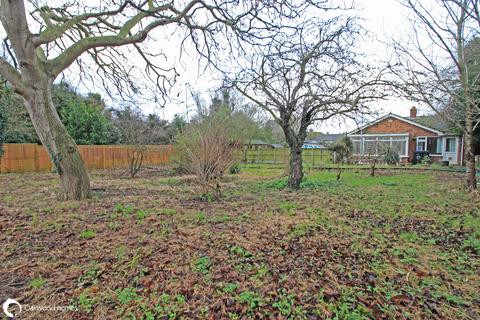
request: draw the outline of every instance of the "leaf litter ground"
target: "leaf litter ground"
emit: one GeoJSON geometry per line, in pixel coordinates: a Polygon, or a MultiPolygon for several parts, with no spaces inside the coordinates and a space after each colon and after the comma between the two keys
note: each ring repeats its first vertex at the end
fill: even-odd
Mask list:
{"type": "Polygon", "coordinates": [[[85,202],[62,202],[55,200],[56,178],[53,174],[8,174],[0,176],[0,299],[14,298],[24,305],[69,307],[53,311],[23,311],[21,319],[401,319],[480,319],[480,198],[464,191],[461,175],[380,171],[377,178],[368,177],[365,172],[344,172],[340,181],[336,181],[336,173],[311,171],[299,191],[286,191],[282,168],[249,165],[237,176],[228,176],[223,183],[225,196],[222,201],[210,202],[198,199],[194,178],[170,175],[168,171],[146,170],[136,179],[125,179],[121,171],[96,171],[91,173],[96,196],[85,202]]]}

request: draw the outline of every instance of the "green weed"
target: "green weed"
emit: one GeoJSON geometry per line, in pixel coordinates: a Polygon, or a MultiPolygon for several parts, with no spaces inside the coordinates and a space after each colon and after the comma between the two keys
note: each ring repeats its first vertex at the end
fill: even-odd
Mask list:
{"type": "Polygon", "coordinates": [[[236,299],[239,303],[248,305],[247,306],[249,311],[251,312],[260,307],[263,305],[263,300],[260,295],[254,292],[250,291],[244,291],[237,296],[236,299]]]}
{"type": "Polygon", "coordinates": [[[96,232],[92,230],[88,229],[83,231],[80,234],[80,238],[85,239],[90,239],[95,237],[96,236],[96,232]]]}
{"type": "Polygon", "coordinates": [[[230,249],[230,253],[231,253],[237,256],[245,258],[249,258],[253,257],[253,253],[242,247],[234,245],[230,249]]]}
{"type": "Polygon", "coordinates": [[[116,213],[117,213],[125,215],[129,215],[133,213],[134,209],[134,207],[130,205],[126,205],[119,203],[115,206],[114,211],[116,213]]]}
{"type": "Polygon", "coordinates": [[[90,291],[89,290],[85,290],[78,296],[77,303],[78,309],[86,313],[91,313],[97,301],[97,299],[90,295],[90,291]]]}
{"type": "Polygon", "coordinates": [[[228,283],[223,286],[222,291],[226,293],[231,293],[235,292],[238,288],[238,284],[236,283],[228,283]]]}
{"type": "Polygon", "coordinates": [[[122,305],[126,305],[133,301],[141,300],[140,299],[140,297],[137,292],[133,287],[127,287],[125,288],[116,290],[117,298],[118,302],[122,305]]]}
{"type": "Polygon", "coordinates": [[[285,290],[283,290],[280,295],[278,300],[273,303],[272,306],[277,309],[278,309],[281,315],[289,317],[292,315],[294,306],[295,296],[296,295],[290,294],[286,294],[285,290]]]}
{"type": "Polygon", "coordinates": [[[136,212],[136,216],[137,220],[144,220],[148,215],[148,213],[147,212],[143,210],[140,210],[136,212]]]}
{"type": "Polygon", "coordinates": [[[30,281],[30,287],[35,288],[40,288],[44,286],[47,282],[48,281],[44,279],[40,277],[41,278],[35,278],[30,281]]]}
{"type": "Polygon", "coordinates": [[[462,249],[466,251],[470,251],[477,254],[480,254],[480,231],[470,235],[467,239],[463,241],[462,248],[462,249]]]}
{"type": "Polygon", "coordinates": [[[208,274],[212,265],[210,258],[208,256],[204,256],[199,258],[194,262],[194,271],[200,273],[204,274],[208,274]]]}

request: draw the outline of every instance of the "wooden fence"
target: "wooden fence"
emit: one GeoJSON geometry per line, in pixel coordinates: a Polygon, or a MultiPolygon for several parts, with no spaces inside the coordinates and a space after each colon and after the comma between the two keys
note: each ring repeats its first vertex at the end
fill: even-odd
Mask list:
{"type": "MultiPolygon", "coordinates": [[[[0,160],[0,173],[21,172],[31,172],[50,171],[54,169],[48,153],[43,146],[34,144],[3,144],[4,153],[0,160]]],[[[86,164],[87,168],[96,169],[106,169],[127,167],[129,162],[127,151],[131,147],[123,145],[82,145],[78,147],[81,155],[86,164]]],[[[144,165],[160,165],[170,163],[173,150],[172,145],[153,145],[145,147],[147,151],[144,161],[144,165]]]]}
{"type": "MultiPolygon", "coordinates": [[[[4,153],[0,160],[0,173],[23,172],[30,172],[53,171],[53,166],[47,151],[43,146],[34,144],[3,144],[4,153]]],[[[129,162],[127,149],[132,147],[121,145],[80,145],[78,147],[81,155],[88,169],[106,169],[127,167],[129,162]]],[[[247,155],[247,163],[282,164],[287,164],[289,160],[289,148],[279,148],[277,149],[268,149],[248,150],[247,155]]],[[[173,147],[170,145],[152,145],[147,147],[147,153],[143,163],[146,165],[161,165],[170,163],[173,153],[173,147]]],[[[310,165],[319,165],[332,163],[332,154],[329,150],[315,149],[305,149],[303,152],[303,159],[305,164],[310,165]]],[[[238,157],[243,159],[243,153],[238,157]]]]}
{"type": "MultiPolygon", "coordinates": [[[[280,164],[287,164],[289,160],[289,155],[290,151],[289,148],[277,148],[273,149],[258,149],[256,150],[252,149],[248,150],[247,155],[247,163],[257,163],[280,164]]],[[[315,165],[328,164],[333,162],[333,154],[331,151],[324,149],[304,149],[302,154],[304,163],[308,165],[315,165]]]]}

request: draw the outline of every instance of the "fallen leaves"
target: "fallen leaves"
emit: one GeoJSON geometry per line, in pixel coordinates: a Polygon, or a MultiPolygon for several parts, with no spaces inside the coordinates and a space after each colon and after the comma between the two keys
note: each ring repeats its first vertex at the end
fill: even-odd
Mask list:
{"type": "MultiPolygon", "coordinates": [[[[240,185],[230,184],[230,191],[239,193],[220,202],[210,203],[193,199],[189,192],[191,181],[165,185],[162,177],[151,176],[134,180],[110,179],[94,181],[100,191],[99,198],[80,203],[60,203],[53,199],[35,198],[35,190],[26,182],[8,191],[18,198],[14,203],[0,204],[0,237],[2,269],[10,272],[0,274],[1,298],[5,296],[20,297],[32,304],[51,302],[62,305],[79,304],[81,296],[93,299],[91,312],[60,314],[57,319],[124,318],[130,315],[139,318],[152,311],[180,318],[224,319],[234,315],[241,319],[340,318],[355,314],[376,319],[406,318],[403,314],[409,313],[411,319],[452,317],[468,319],[469,312],[479,313],[474,302],[468,307],[458,302],[472,297],[479,280],[471,271],[479,259],[470,252],[462,252],[463,265],[457,264],[452,256],[444,257],[458,248],[469,232],[446,227],[432,217],[379,215],[357,204],[373,195],[357,191],[344,197],[325,191],[310,190],[293,192],[279,190],[250,192],[248,183],[240,185]],[[410,244],[418,250],[435,245],[438,252],[417,252],[419,263],[402,263],[405,252],[397,257],[391,255],[393,248],[403,248],[410,244]],[[128,287],[138,298],[122,307],[115,295],[128,287]],[[39,274],[48,281],[46,287],[35,291],[29,287],[29,280],[39,274]],[[78,236],[86,229],[95,230],[95,236],[85,240],[78,236]],[[448,299],[437,294],[439,290],[456,295],[448,299]],[[130,210],[119,214],[115,208],[120,205],[130,210]],[[197,264],[200,257],[208,257],[208,262],[197,264]],[[425,244],[426,239],[434,239],[436,244],[425,244]],[[279,210],[279,203],[290,210],[279,210]],[[161,302],[161,297],[168,297],[168,303],[161,302]],[[469,277],[469,282],[457,280],[469,277]],[[17,219],[7,219],[13,214],[17,219]]],[[[53,177],[41,180],[45,185],[57,183],[53,177]]],[[[30,319],[42,318],[42,314],[30,314],[30,319]]],[[[429,206],[417,205],[417,210],[427,210],[429,206]]],[[[406,204],[396,203],[395,212],[406,204]]],[[[459,210],[451,205],[448,210],[459,210]]],[[[109,176],[104,172],[102,179],[109,176]]]]}

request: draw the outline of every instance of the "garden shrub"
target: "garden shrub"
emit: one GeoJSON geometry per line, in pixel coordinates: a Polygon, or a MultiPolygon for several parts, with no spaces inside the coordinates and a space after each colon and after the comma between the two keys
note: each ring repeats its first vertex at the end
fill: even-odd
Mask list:
{"type": "Polygon", "coordinates": [[[241,170],[240,164],[237,162],[236,162],[230,166],[229,171],[230,174],[239,174],[241,170]]]}
{"type": "Polygon", "coordinates": [[[334,157],[334,162],[337,163],[348,163],[353,152],[353,143],[349,136],[344,136],[336,142],[330,148],[329,146],[329,150],[333,151],[338,157],[334,157]]]}
{"type": "Polygon", "coordinates": [[[432,158],[429,156],[424,156],[423,158],[422,156],[421,163],[423,165],[431,165],[432,163],[432,158]]]}
{"type": "Polygon", "coordinates": [[[386,164],[393,165],[398,164],[400,160],[400,157],[398,153],[395,149],[391,148],[386,148],[384,156],[384,161],[386,164]]]}
{"type": "Polygon", "coordinates": [[[179,169],[196,176],[202,190],[202,194],[212,194],[218,199],[221,195],[219,180],[238,159],[235,153],[236,143],[230,137],[230,123],[228,118],[221,113],[218,113],[208,117],[199,122],[192,124],[176,137],[174,148],[176,154],[174,162],[179,169]]]}

